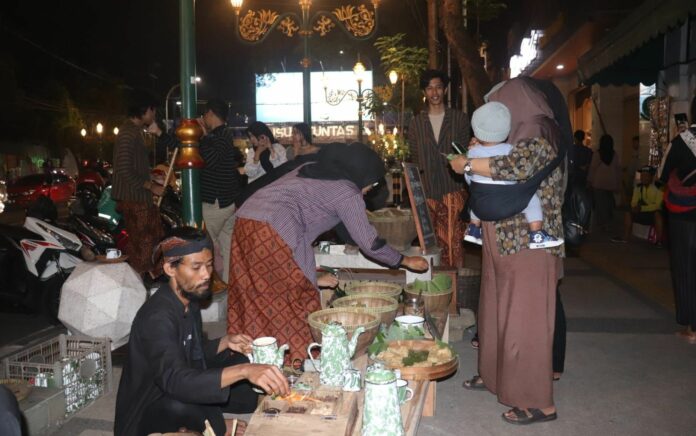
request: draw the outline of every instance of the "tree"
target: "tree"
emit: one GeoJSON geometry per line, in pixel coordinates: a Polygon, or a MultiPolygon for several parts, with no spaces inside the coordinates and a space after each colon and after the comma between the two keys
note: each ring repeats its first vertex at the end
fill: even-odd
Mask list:
{"type": "Polygon", "coordinates": [[[474,105],[478,107],[484,103],[483,97],[491,86],[491,82],[486,72],[478,50],[479,44],[465,29],[463,25],[461,5],[461,0],[441,0],[440,9],[440,25],[459,66],[463,80],[474,105]]]}
{"type": "MultiPolygon", "coordinates": [[[[377,38],[374,45],[379,54],[382,67],[387,75],[393,70],[396,71],[401,81],[401,90],[400,97],[402,106],[399,112],[401,112],[401,129],[403,133],[403,125],[405,114],[405,104],[409,103],[409,108],[413,109],[417,103],[421,95],[418,87],[418,81],[421,74],[426,68],[428,64],[428,51],[426,48],[414,46],[408,46],[404,44],[405,33],[399,33],[391,36],[385,36],[377,38]]],[[[378,111],[383,110],[374,106],[382,105],[384,100],[378,98],[373,101],[374,110],[378,111]]]]}

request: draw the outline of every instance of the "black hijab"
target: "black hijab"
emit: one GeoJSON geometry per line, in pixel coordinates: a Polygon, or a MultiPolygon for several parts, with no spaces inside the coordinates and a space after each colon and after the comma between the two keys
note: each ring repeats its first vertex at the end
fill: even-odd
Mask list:
{"type": "Polygon", "coordinates": [[[354,183],[360,190],[377,182],[384,177],[386,171],[383,163],[377,153],[365,144],[355,142],[349,145],[335,143],[324,145],[317,154],[317,162],[306,166],[299,170],[300,177],[324,180],[348,180],[354,183]]]}
{"type": "Polygon", "coordinates": [[[614,155],[613,139],[610,135],[606,134],[600,138],[599,150],[599,154],[602,162],[607,166],[611,165],[614,155]]]}

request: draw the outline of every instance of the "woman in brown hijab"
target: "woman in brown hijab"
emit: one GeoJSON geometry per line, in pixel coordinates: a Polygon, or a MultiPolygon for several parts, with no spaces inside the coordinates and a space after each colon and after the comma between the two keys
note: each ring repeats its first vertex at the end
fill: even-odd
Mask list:
{"type": "MultiPolygon", "coordinates": [[[[483,250],[482,279],[478,329],[480,345],[479,356],[479,375],[466,382],[465,387],[472,389],[487,389],[497,395],[499,402],[513,407],[502,416],[505,421],[514,424],[527,424],[556,419],[552,382],[552,349],[557,282],[562,269],[563,246],[544,250],[528,250],[529,234],[524,215],[518,214],[503,220],[483,222],[483,250]]],[[[511,112],[511,131],[507,142],[514,145],[509,155],[482,159],[468,159],[463,156],[451,161],[452,168],[459,173],[469,172],[491,177],[495,180],[523,181],[539,172],[557,156],[560,134],[553,113],[543,94],[525,79],[517,78],[509,81],[489,94],[487,99],[505,104],[511,112]]],[[[543,212],[543,227],[553,234],[563,235],[561,212],[563,196],[563,165],[559,165],[541,183],[536,193],[541,200],[543,212]]]]}

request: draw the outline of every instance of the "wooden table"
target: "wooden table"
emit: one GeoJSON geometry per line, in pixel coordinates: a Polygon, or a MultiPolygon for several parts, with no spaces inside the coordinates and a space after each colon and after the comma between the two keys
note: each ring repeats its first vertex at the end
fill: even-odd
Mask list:
{"type": "MultiPolygon", "coordinates": [[[[274,436],[281,429],[284,436],[324,435],[329,436],[359,436],[361,432],[364,397],[364,390],[353,393],[344,393],[344,404],[334,420],[305,419],[302,415],[288,414],[276,417],[268,417],[264,415],[261,404],[250,419],[245,435],[250,436],[274,436]],[[357,401],[351,403],[354,395],[357,401]]],[[[414,381],[409,380],[408,385],[413,391],[413,398],[401,406],[402,421],[407,436],[412,436],[416,435],[422,416],[430,417],[435,415],[436,395],[436,381],[414,381]]],[[[314,386],[318,385],[318,373],[304,373],[298,381],[314,386]]],[[[367,357],[365,354],[353,360],[353,367],[360,370],[364,376],[367,364],[367,357]]],[[[448,343],[449,317],[446,317],[442,340],[448,343]]]]}
{"type": "MultiPolygon", "coordinates": [[[[250,419],[245,435],[250,436],[267,436],[276,435],[281,428],[283,436],[304,436],[310,434],[315,435],[338,436],[342,434],[346,436],[359,436],[361,432],[364,397],[364,390],[353,393],[344,393],[344,403],[336,418],[331,420],[309,419],[301,415],[287,414],[275,417],[265,416],[260,405],[250,419]],[[357,401],[351,405],[353,395],[357,401]]],[[[411,436],[416,435],[421,417],[428,411],[434,412],[434,402],[435,382],[423,381],[409,381],[408,385],[413,391],[413,398],[401,406],[403,424],[407,435],[411,436]]],[[[305,373],[300,377],[299,381],[314,385],[318,383],[317,373],[305,373]]],[[[353,365],[364,374],[367,364],[367,356],[363,355],[353,361],[353,365]]]]}

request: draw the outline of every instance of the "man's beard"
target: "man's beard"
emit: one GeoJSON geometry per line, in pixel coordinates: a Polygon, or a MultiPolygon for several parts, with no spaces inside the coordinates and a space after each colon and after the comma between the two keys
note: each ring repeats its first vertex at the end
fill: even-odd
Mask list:
{"type": "Polygon", "coordinates": [[[201,288],[197,287],[192,291],[186,290],[180,287],[180,291],[183,297],[190,301],[203,301],[207,300],[211,297],[212,293],[209,281],[202,292],[197,292],[197,290],[201,288]]]}

